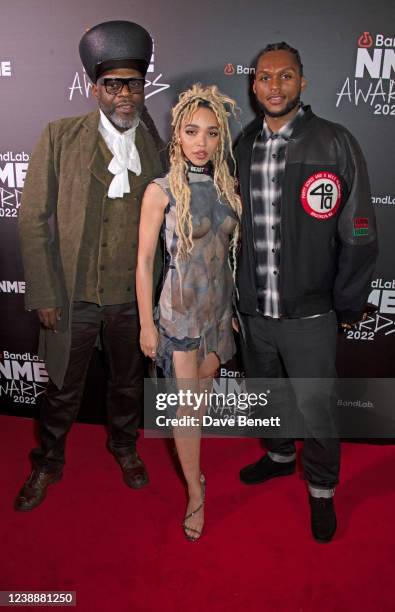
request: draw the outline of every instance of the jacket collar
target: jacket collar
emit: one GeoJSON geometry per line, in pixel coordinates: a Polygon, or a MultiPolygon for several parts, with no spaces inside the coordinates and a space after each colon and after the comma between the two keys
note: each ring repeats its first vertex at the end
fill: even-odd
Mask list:
{"type": "MultiPolygon", "coordinates": [[[[291,138],[292,140],[298,137],[311,123],[316,116],[312,111],[310,105],[302,105],[304,112],[302,116],[298,118],[294,126],[291,138]]],[[[242,135],[241,140],[247,146],[254,142],[255,138],[262,130],[262,117],[258,116],[246,127],[242,135]]]]}
{"type": "Polygon", "coordinates": [[[111,180],[111,175],[107,169],[108,165],[111,160],[111,153],[108,151],[109,160],[106,164],[105,154],[106,146],[98,130],[100,115],[99,108],[86,116],[83,122],[83,129],[80,141],[82,177],[85,174],[87,169],[102,183],[109,188],[111,180]]]}
{"type": "Polygon", "coordinates": [[[310,105],[303,105],[304,114],[301,116],[295,124],[290,140],[294,140],[308,129],[310,129],[314,126],[316,115],[313,113],[310,105]]]}
{"type": "Polygon", "coordinates": [[[278,132],[273,133],[264,119],[261,134],[261,138],[265,143],[270,139],[275,139],[279,137],[286,141],[289,141],[293,133],[299,122],[302,118],[305,111],[303,105],[300,105],[296,113],[291,120],[290,120],[277,131],[278,132]]]}

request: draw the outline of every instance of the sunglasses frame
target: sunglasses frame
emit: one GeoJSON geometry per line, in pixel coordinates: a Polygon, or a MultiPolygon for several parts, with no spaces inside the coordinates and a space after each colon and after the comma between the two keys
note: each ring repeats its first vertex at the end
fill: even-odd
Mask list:
{"type": "Polygon", "coordinates": [[[129,77],[125,78],[119,77],[103,77],[98,79],[97,83],[105,87],[107,94],[112,95],[116,95],[120,93],[126,84],[129,93],[143,93],[146,82],[145,78],[135,77],[129,77]],[[114,92],[108,90],[108,81],[115,81],[119,82],[121,86],[118,91],[114,92]],[[132,89],[130,85],[131,82],[137,82],[142,86],[136,90],[132,89]]]}

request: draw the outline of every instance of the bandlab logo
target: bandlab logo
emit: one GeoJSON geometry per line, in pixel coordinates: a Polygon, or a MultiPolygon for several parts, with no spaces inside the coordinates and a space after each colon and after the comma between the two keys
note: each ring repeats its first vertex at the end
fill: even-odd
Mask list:
{"type": "Polygon", "coordinates": [[[238,370],[229,370],[228,368],[222,367],[221,367],[219,371],[219,377],[222,378],[244,378],[246,374],[242,371],[238,370]]]}
{"type": "Polygon", "coordinates": [[[372,36],[371,36],[369,32],[364,32],[360,37],[358,40],[358,46],[364,48],[368,48],[372,46],[373,42],[372,36]]]}
{"type": "Polygon", "coordinates": [[[369,105],[373,110],[374,115],[395,115],[395,37],[389,37],[379,33],[374,36],[368,31],[364,31],[357,39],[357,53],[354,78],[347,77],[341,89],[337,94],[336,108],[341,102],[346,101],[357,106],[361,104],[369,105]]]}
{"type": "Polygon", "coordinates": [[[363,36],[358,40],[359,46],[357,56],[355,74],[355,78],[364,78],[365,71],[371,78],[376,79],[381,78],[386,79],[390,79],[395,68],[395,50],[392,48],[383,49],[383,47],[395,47],[395,39],[391,38],[386,38],[382,35],[376,35],[376,47],[371,54],[368,50],[373,45],[373,39],[369,33],[365,32],[363,36]],[[360,44],[361,39],[364,44],[360,44]]]}
{"type": "Polygon", "coordinates": [[[9,151],[0,154],[0,218],[16,218],[18,214],[17,210],[21,202],[22,189],[23,189],[30,156],[25,152],[16,153],[9,151]]]}
{"type": "Polygon", "coordinates": [[[372,203],[376,205],[395,205],[395,196],[388,194],[387,195],[381,196],[372,196],[372,203]]]}
{"type": "Polygon", "coordinates": [[[395,333],[395,280],[387,281],[381,278],[372,281],[371,286],[372,290],[367,301],[378,308],[377,312],[371,315],[363,322],[359,323],[358,328],[346,332],[347,339],[352,340],[374,340],[377,334],[389,336],[395,333]]]}
{"type": "Polygon", "coordinates": [[[228,63],[227,65],[226,63],[224,70],[224,74],[228,76],[233,76],[235,73],[236,72],[233,64],[232,63],[228,63]]]}
{"type": "Polygon", "coordinates": [[[45,391],[48,378],[44,362],[39,359],[37,355],[34,355],[28,352],[22,354],[18,353],[13,353],[5,350],[0,353],[0,398],[5,397],[10,397],[14,403],[36,404],[36,399],[45,391]]]}
{"type": "MultiPolygon", "coordinates": [[[[84,69],[81,74],[77,71],[74,76],[72,84],[69,88],[69,101],[71,101],[75,95],[89,98],[92,85],[84,69]]],[[[156,78],[146,76],[145,91],[145,100],[169,88],[170,84],[166,84],[159,82],[162,78],[162,72],[155,77],[156,78]]],[[[153,51],[147,73],[154,73],[155,67],[155,43],[153,43],[153,51]]]]}
{"type": "Polygon", "coordinates": [[[239,64],[235,66],[235,65],[231,63],[227,63],[224,68],[224,73],[226,76],[241,75],[251,75],[255,74],[255,70],[254,67],[249,67],[239,64]]]}

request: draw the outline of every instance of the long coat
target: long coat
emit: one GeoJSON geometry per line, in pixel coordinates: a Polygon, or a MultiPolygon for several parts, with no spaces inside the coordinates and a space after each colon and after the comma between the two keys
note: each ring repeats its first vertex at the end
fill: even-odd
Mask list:
{"type": "MultiPolygon", "coordinates": [[[[106,160],[105,147],[98,146],[101,136],[98,130],[99,110],[84,116],[62,119],[49,124],[44,131],[32,155],[25,183],[19,218],[19,229],[26,284],[25,305],[28,310],[43,308],[60,307],[63,315],[57,326],[57,333],[44,329],[40,331],[38,354],[45,362],[50,379],[61,388],[69,359],[71,336],[71,312],[79,257],[88,202],[93,198],[99,202],[106,197],[109,185],[113,177],[107,169],[111,153],[106,160]]],[[[140,208],[142,196],[148,183],[163,172],[157,146],[147,128],[140,123],[136,131],[136,146],[139,152],[142,170],[140,177],[129,172],[131,192],[135,205],[140,208]]],[[[159,275],[160,257],[157,253],[156,276],[159,275]]],[[[130,255],[125,252],[125,263],[130,255]]],[[[111,238],[116,241],[116,235],[111,238]]]]}

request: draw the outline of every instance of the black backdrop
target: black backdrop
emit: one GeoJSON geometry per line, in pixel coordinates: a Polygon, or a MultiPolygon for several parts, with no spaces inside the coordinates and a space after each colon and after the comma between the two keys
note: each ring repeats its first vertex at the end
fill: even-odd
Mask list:
{"type": "MultiPolygon", "coordinates": [[[[257,51],[269,42],[285,40],[300,50],[308,85],[302,101],[311,104],[316,113],[347,126],[359,140],[367,158],[379,228],[380,254],[372,286],[371,300],[378,305],[378,312],[358,329],[339,337],[339,372],[341,376],[355,378],[392,377],[394,372],[395,308],[395,275],[392,245],[395,226],[395,193],[393,167],[395,108],[395,34],[395,6],[387,0],[366,1],[281,0],[207,1],[177,0],[136,2],[129,0],[92,0],[63,2],[51,0],[14,0],[1,3],[0,35],[1,45],[0,57],[1,125],[0,162],[0,412],[16,415],[34,415],[38,399],[45,386],[46,372],[35,354],[38,326],[34,313],[25,313],[23,307],[24,279],[18,243],[17,224],[18,209],[30,153],[45,123],[60,117],[84,114],[96,106],[89,96],[90,85],[78,59],[78,42],[85,29],[105,20],[128,19],[143,24],[154,37],[154,49],[146,91],[147,105],[163,137],[169,136],[169,111],[179,92],[197,81],[207,84],[216,83],[224,91],[236,99],[242,111],[240,124],[232,123],[234,137],[253,117],[249,94],[250,66],[257,51]]],[[[95,353],[90,369],[80,420],[102,420],[104,389],[101,356],[95,353]]],[[[237,370],[237,363],[230,363],[224,372],[237,370]]]]}

